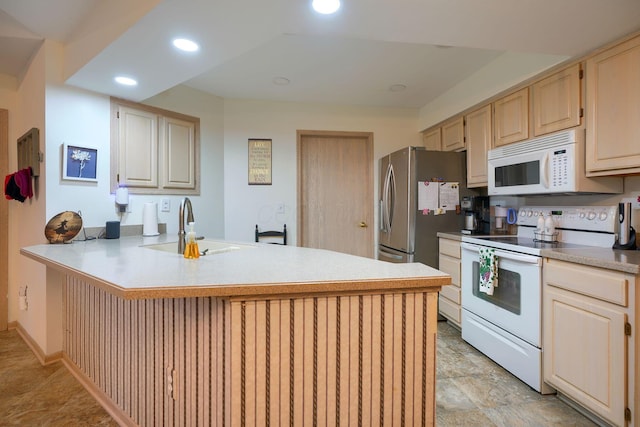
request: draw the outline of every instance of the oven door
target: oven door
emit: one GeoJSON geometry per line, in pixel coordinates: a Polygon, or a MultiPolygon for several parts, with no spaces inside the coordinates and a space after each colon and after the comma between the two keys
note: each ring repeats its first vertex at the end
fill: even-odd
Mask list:
{"type": "Polygon", "coordinates": [[[491,296],[479,290],[479,245],[462,242],[462,277],[461,281],[462,295],[462,307],[467,310],[535,346],[541,349],[541,276],[542,264],[541,257],[496,249],[498,269],[498,285],[491,296]]]}

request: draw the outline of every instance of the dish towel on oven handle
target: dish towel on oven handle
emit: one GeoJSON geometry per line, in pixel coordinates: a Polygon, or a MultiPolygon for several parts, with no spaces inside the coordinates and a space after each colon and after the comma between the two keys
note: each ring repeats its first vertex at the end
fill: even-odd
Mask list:
{"type": "Polygon", "coordinates": [[[479,248],[479,291],[493,296],[494,288],[498,286],[498,260],[495,254],[495,249],[491,248],[479,248]]]}

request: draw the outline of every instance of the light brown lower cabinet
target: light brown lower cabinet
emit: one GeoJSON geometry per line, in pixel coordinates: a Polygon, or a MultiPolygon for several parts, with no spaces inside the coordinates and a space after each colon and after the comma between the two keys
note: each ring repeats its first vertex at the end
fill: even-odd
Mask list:
{"type": "Polygon", "coordinates": [[[461,255],[460,242],[455,240],[440,237],[439,240],[439,270],[451,276],[451,285],[442,286],[439,296],[438,305],[439,313],[446,318],[450,322],[460,328],[461,326],[461,289],[460,285],[461,271],[461,255]]]}
{"type": "Polygon", "coordinates": [[[638,425],[638,367],[637,363],[638,343],[635,330],[637,322],[636,311],[638,278],[630,274],[545,258],[543,269],[543,362],[544,380],[565,395],[604,420],[617,426],[638,425]]]}

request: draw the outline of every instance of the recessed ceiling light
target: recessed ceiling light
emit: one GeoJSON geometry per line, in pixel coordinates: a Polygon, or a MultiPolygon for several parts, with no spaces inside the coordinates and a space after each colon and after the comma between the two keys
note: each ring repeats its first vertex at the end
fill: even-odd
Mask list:
{"type": "Polygon", "coordinates": [[[323,14],[331,14],[336,12],[340,7],[340,0],[313,0],[312,5],[313,9],[317,12],[323,14]]]}
{"type": "Polygon", "coordinates": [[[390,86],[389,89],[392,92],[400,92],[406,90],[406,85],[402,84],[394,84],[390,86]]]}
{"type": "Polygon", "coordinates": [[[116,82],[122,85],[129,86],[136,86],[138,83],[135,79],[123,76],[118,76],[114,78],[116,82]]]}
{"type": "Polygon", "coordinates": [[[291,82],[290,81],[288,78],[284,77],[276,77],[271,81],[276,85],[280,85],[282,86],[287,85],[291,82]]]}
{"type": "Polygon", "coordinates": [[[173,40],[173,45],[177,48],[183,51],[190,52],[194,52],[199,50],[199,45],[196,43],[190,40],[182,38],[178,38],[173,40]]]}

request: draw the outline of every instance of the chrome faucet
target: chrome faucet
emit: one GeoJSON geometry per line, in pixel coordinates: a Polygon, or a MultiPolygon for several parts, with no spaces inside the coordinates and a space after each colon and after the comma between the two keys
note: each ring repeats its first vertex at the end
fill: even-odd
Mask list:
{"type": "Polygon", "coordinates": [[[194,222],[193,209],[189,198],[186,197],[182,199],[179,210],[179,228],[178,253],[183,254],[185,249],[186,243],[186,237],[185,228],[184,215],[185,207],[188,211],[187,216],[187,223],[194,222]]]}

